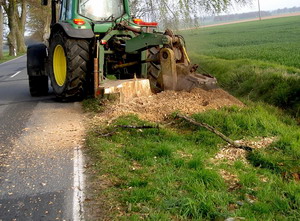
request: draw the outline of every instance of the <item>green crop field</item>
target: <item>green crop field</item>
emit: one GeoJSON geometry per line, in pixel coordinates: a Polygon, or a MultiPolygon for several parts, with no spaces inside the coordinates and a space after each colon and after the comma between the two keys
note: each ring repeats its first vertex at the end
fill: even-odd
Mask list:
{"type": "Polygon", "coordinates": [[[300,68],[300,19],[299,15],[294,17],[280,18],[274,19],[235,24],[211,27],[183,32],[183,34],[186,39],[187,45],[190,52],[201,53],[199,54],[225,59],[241,59],[243,58],[268,62],[286,66],[300,68]]]}

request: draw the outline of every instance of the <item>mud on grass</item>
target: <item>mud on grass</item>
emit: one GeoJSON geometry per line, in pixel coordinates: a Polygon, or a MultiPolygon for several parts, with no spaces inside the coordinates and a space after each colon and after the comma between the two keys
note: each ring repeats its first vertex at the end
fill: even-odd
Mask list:
{"type": "Polygon", "coordinates": [[[249,103],[246,108],[229,107],[196,114],[192,116],[197,120],[211,124],[228,136],[236,140],[254,140],[258,137],[277,137],[274,142],[255,150],[246,156],[246,161],[238,158],[233,162],[222,158],[215,163],[214,158],[226,144],[213,134],[203,129],[192,126],[185,122],[173,119],[171,124],[166,124],[158,128],[142,129],[115,128],[115,125],[157,125],[141,119],[134,115],[121,116],[109,124],[98,123],[89,133],[86,143],[93,163],[89,165],[94,174],[94,181],[99,184],[95,194],[99,205],[104,206],[98,219],[103,220],[215,220],[224,220],[229,217],[243,217],[247,220],[300,220],[300,184],[295,175],[300,172],[299,164],[300,154],[300,131],[293,119],[283,114],[278,109],[260,104],[249,103]],[[115,131],[109,136],[101,136],[111,131],[115,131]],[[235,185],[230,182],[233,178],[235,185]]]}

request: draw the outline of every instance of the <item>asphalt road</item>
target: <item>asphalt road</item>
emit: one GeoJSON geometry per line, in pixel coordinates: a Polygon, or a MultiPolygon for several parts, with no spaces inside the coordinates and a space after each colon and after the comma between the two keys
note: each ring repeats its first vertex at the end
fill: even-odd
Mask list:
{"type": "Polygon", "coordinates": [[[15,60],[0,65],[0,221],[13,220],[81,220],[80,215],[81,211],[76,198],[78,194],[75,190],[77,187],[78,180],[74,183],[75,178],[77,161],[74,161],[74,155],[80,142],[82,131],[80,108],[78,104],[70,103],[60,103],[56,102],[54,96],[50,94],[44,97],[32,98],[29,93],[28,82],[26,67],[26,57],[24,56],[15,60]]]}

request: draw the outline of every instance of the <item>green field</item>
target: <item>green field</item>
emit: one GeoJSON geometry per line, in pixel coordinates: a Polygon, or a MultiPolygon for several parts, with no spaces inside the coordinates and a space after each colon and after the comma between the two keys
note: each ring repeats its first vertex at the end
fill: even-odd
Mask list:
{"type": "Polygon", "coordinates": [[[281,18],[228,25],[226,25],[193,30],[184,32],[183,34],[186,40],[189,51],[192,52],[208,56],[213,56],[217,58],[228,59],[249,59],[259,61],[263,61],[271,63],[278,64],[290,67],[300,68],[300,24],[299,26],[300,16],[296,16],[294,17],[281,18]]]}

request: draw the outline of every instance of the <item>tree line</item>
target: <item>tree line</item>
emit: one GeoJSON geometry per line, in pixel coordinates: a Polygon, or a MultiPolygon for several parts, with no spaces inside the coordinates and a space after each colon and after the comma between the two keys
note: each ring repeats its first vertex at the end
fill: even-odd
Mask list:
{"type": "MultiPolygon", "coordinates": [[[[24,35],[25,31],[26,13],[27,8],[26,4],[26,0],[18,0],[20,1],[12,0],[1,0],[1,14],[5,13],[6,17],[7,24],[9,29],[9,32],[7,36],[7,40],[9,45],[10,55],[14,55],[17,52],[25,52],[26,48],[25,46],[24,35]]],[[[0,21],[3,26],[3,16],[0,17],[2,17],[2,21],[0,21]]],[[[2,26],[2,30],[3,32],[3,28],[2,26]]]]}
{"type": "Polygon", "coordinates": [[[50,4],[46,7],[42,7],[40,0],[0,0],[0,34],[2,37],[0,40],[0,58],[3,57],[3,42],[4,36],[7,40],[7,42],[9,49],[9,55],[13,56],[17,53],[22,53],[26,52],[25,37],[25,31],[27,35],[28,34],[35,35],[38,40],[41,41],[45,40],[45,32],[49,33],[51,16],[50,9],[50,4]],[[4,32],[5,29],[8,32],[4,32]]]}
{"type": "MultiPolygon", "coordinates": [[[[51,1],[48,1],[48,6],[42,6],[40,0],[0,0],[0,35],[5,36],[9,47],[9,55],[13,55],[16,53],[22,53],[26,52],[25,37],[25,33],[31,35],[31,37],[37,41],[46,41],[49,35],[51,18],[51,11],[50,7],[51,1]],[[8,32],[4,34],[3,30],[8,30],[8,32]]],[[[251,2],[253,0],[169,0],[130,0],[132,10],[135,16],[151,20],[156,20],[161,23],[162,27],[175,28],[179,21],[191,22],[203,12],[217,13],[225,11],[234,3],[241,5],[251,2]]],[[[0,59],[3,55],[3,36],[0,40],[0,59]]]]}

